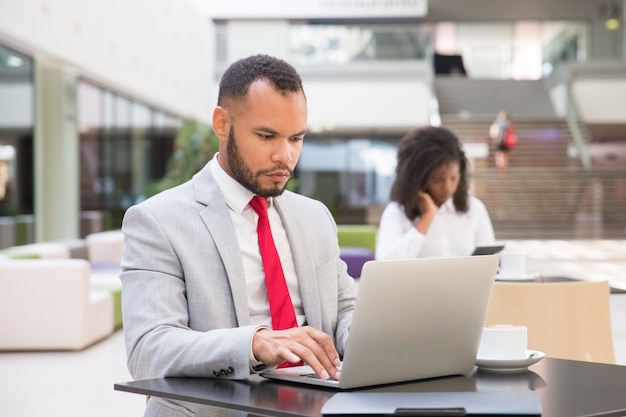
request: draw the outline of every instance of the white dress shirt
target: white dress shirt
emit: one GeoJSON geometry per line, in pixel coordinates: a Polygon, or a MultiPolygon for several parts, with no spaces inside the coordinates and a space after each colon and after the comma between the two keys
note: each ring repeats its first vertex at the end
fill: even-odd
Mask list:
{"type": "MultiPolygon", "coordinates": [[[[258,216],[250,206],[249,202],[254,195],[224,171],[218,163],[217,155],[209,162],[212,173],[225,198],[236,233],[242,256],[244,273],[246,278],[251,324],[265,325],[271,328],[271,321],[264,270],[258,242],[257,228],[258,216]]],[[[282,221],[270,198],[268,202],[268,214],[272,235],[279,255],[298,323],[301,326],[304,322],[304,314],[291,250],[282,221]]]]}
{"type": "Polygon", "coordinates": [[[393,201],[388,204],[382,214],[377,234],[376,249],[376,259],[392,259],[465,256],[470,255],[476,246],[493,243],[495,239],[493,227],[487,209],[481,201],[474,197],[470,197],[468,212],[460,213],[455,210],[452,198],[445,202],[438,210],[426,234],[420,233],[416,228],[413,221],[407,218],[403,208],[398,202],[393,201]]]}

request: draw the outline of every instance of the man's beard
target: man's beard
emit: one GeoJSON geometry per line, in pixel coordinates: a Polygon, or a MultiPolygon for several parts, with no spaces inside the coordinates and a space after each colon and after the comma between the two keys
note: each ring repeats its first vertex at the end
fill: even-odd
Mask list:
{"type": "Polygon", "coordinates": [[[279,169],[288,171],[290,175],[293,175],[293,171],[283,164],[279,164],[275,167],[269,170],[263,170],[253,173],[245,163],[239,152],[234,135],[234,128],[231,126],[227,143],[227,160],[232,176],[242,185],[253,193],[262,197],[274,197],[282,194],[286,185],[282,187],[276,183],[273,188],[267,189],[262,188],[259,179],[262,175],[279,169]]]}

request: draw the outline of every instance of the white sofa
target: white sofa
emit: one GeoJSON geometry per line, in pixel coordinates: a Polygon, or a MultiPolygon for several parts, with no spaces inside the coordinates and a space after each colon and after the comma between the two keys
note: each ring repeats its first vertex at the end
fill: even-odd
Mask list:
{"type": "Polygon", "coordinates": [[[110,292],[91,289],[90,277],[91,269],[89,262],[82,259],[29,259],[25,260],[0,260],[0,350],[81,350],[113,333],[113,298],[110,292]]]}
{"type": "Polygon", "coordinates": [[[66,259],[70,258],[70,249],[66,244],[51,242],[42,242],[38,243],[33,243],[10,247],[6,251],[13,254],[22,254],[35,255],[39,258],[44,259],[66,259]]]}
{"type": "Polygon", "coordinates": [[[89,259],[92,265],[119,265],[121,262],[124,243],[124,236],[122,230],[113,230],[109,231],[92,233],[86,236],[85,239],[87,246],[89,259]]]}

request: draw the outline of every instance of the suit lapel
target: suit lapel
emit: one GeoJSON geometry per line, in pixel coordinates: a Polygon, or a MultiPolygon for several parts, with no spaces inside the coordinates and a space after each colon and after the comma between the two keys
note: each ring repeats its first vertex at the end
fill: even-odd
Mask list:
{"type": "Polygon", "coordinates": [[[222,260],[226,276],[230,285],[235,312],[239,326],[250,325],[247,290],[240,251],[232,249],[238,247],[235,230],[230,219],[230,213],[220,190],[213,178],[208,164],[193,178],[195,197],[196,201],[207,206],[199,213],[222,260]]]}
{"type": "Polygon", "coordinates": [[[294,261],[300,294],[306,319],[308,325],[320,329],[322,328],[322,314],[320,308],[320,304],[319,295],[313,260],[311,254],[311,249],[307,240],[302,238],[307,235],[307,230],[297,209],[290,204],[289,196],[286,191],[282,196],[275,198],[274,202],[284,225],[291,249],[294,261]]]}

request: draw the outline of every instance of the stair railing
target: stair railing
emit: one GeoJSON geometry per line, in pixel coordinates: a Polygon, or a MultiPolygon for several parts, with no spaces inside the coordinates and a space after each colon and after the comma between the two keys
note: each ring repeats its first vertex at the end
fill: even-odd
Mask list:
{"type": "Polygon", "coordinates": [[[581,127],[581,121],[578,113],[578,109],[574,101],[571,97],[571,95],[568,91],[567,98],[567,106],[566,119],[568,127],[582,165],[583,169],[587,170],[591,170],[591,160],[585,139],[581,127]]]}

